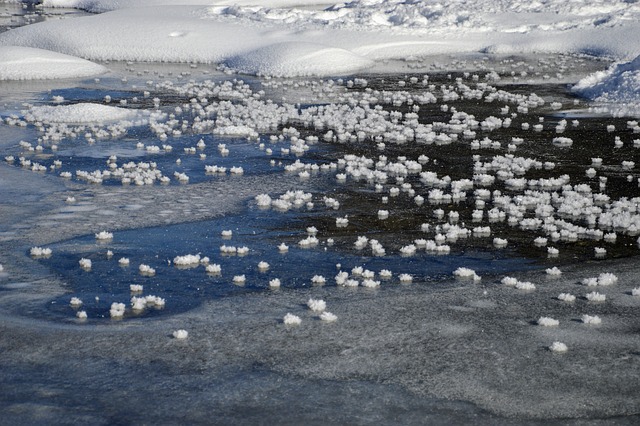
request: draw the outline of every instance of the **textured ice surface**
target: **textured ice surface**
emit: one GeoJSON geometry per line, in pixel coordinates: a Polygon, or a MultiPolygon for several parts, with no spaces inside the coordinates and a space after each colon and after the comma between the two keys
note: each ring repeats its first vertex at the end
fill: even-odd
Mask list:
{"type": "MultiPolygon", "coordinates": [[[[196,421],[212,414],[248,422],[258,414],[273,419],[315,419],[319,412],[337,420],[354,418],[391,423],[390,412],[414,425],[431,416],[444,415],[443,421],[471,421],[493,423],[497,420],[467,405],[429,400],[431,396],[470,401],[495,413],[521,418],[601,418],[638,413],[638,339],[633,319],[640,302],[621,292],[612,294],[609,304],[586,307],[584,300],[572,305],[552,301],[557,292],[575,288],[577,279],[591,270],[591,265],[566,268],[562,279],[546,280],[544,272],[528,277],[542,283],[535,295],[519,293],[491,281],[480,286],[448,284],[435,291],[424,286],[396,286],[364,294],[347,289],[313,288],[214,300],[193,311],[156,321],[126,321],[103,325],[56,325],[5,314],[34,305],[23,296],[2,298],[3,365],[7,368],[0,400],[4,411],[21,419],[37,414],[45,419],[59,419],[59,410],[70,405],[86,406],[80,396],[100,402],[101,411],[85,411],[84,418],[95,420],[139,411],[132,407],[155,402],[159,407],[144,414],[144,420],[166,421],[175,417],[196,421]],[[335,324],[322,322],[304,305],[309,298],[322,298],[339,319],[335,324]],[[584,311],[604,318],[599,328],[586,327],[578,320],[584,311]],[[546,328],[534,324],[541,313],[561,320],[562,327],[546,328]],[[302,317],[302,323],[293,329],[283,326],[282,318],[286,311],[302,317]],[[572,348],[566,354],[554,354],[546,348],[557,339],[572,348]],[[190,335],[184,342],[171,338],[173,330],[186,329],[190,335]],[[377,400],[385,400],[384,410],[374,409],[377,400]],[[278,402],[288,394],[286,407],[278,402]]],[[[636,274],[634,261],[611,262],[623,283],[632,282],[636,274]]],[[[633,417],[619,422],[630,424],[638,420],[633,417]]],[[[47,286],[34,283],[43,294],[47,286]]]]}
{"type": "MultiPolygon", "coordinates": [[[[277,423],[449,424],[454,423],[510,424],[539,418],[541,423],[574,417],[577,424],[606,422],[637,423],[639,384],[638,298],[630,294],[637,285],[637,260],[588,262],[562,266],[562,277],[548,276],[543,269],[509,273],[517,281],[535,283],[535,292],[523,292],[500,283],[500,262],[491,263],[492,251],[477,260],[467,251],[443,258],[433,256],[370,258],[353,255],[353,231],[366,235],[372,227],[382,232],[390,251],[416,238],[422,219],[400,235],[406,224],[393,214],[379,226],[375,207],[372,221],[364,214],[350,215],[347,229],[336,229],[334,217],[327,217],[336,240],[331,249],[319,223],[321,244],[304,252],[297,244],[315,216],[279,215],[286,224],[274,230],[262,223],[243,224],[241,219],[273,218],[281,213],[247,214],[245,209],[259,193],[280,194],[289,189],[323,192],[328,179],[301,180],[296,174],[282,174],[275,178],[250,160],[242,177],[193,178],[189,184],[134,186],[94,185],[0,163],[0,261],[4,270],[0,278],[1,367],[0,406],[7,423],[117,423],[127,419],[134,423],[256,423],[267,420],[277,423]],[[245,243],[258,253],[221,259],[223,282],[206,275],[202,267],[180,269],[166,262],[177,256],[217,247],[228,225],[235,224],[229,244],[245,243]],[[401,268],[393,268],[393,278],[375,289],[337,287],[332,283],[338,261],[346,271],[362,265],[377,271],[391,263],[408,264],[414,282],[399,283],[401,268]],[[154,315],[108,319],[109,307],[138,281],[144,283],[144,291],[167,299],[168,307],[154,315]],[[618,283],[597,289],[607,296],[603,304],[586,301],[582,279],[605,271],[616,273],[618,283]],[[31,246],[52,245],[72,272],[57,270],[44,260],[35,261],[27,255],[31,246]],[[468,266],[483,276],[481,281],[428,279],[433,274],[450,276],[457,266],[468,266]],[[324,322],[305,305],[309,299],[323,299],[338,321],[324,322]],[[189,310],[171,311],[171,302],[180,299],[166,281],[198,300],[189,310]],[[77,318],[68,302],[78,296],[89,313],[102,312],[106,317],[77,318]],[[118,265],[119,256],[129,256],[131,275],[99,275],[118,265]],[[221,295],[234,275],[246,275],[246,284],[233,295],[221,295]],[[74,293],[92,281],[103,291],[99,300],[74,293]],[[288,266],[280,290],[268,290],[268,281],[288,266]],[[310,285],[316,267],[331,281],[323,287],[310,285]],[[286,327],[282,320],[287,311],[303,319],[298,327],[286,327]],[[137,272],[141,262],[156,268],[155,277],[141,277],[137,272]],[[558,327],[539,327],[535,322],[544,315],[559,320],[558,327]],[[112,231],[115,238],[107,244],[95,241],[95,232],[112,231]],[[555,340],[567,344],[569,351],[561,355],[547,349],[555,340]],[[580,321],[585,314],[602,318],[601,325],[588,327],[580,321]],[[92,260],[92,272],[80,270],[77,260],[88,255],[92,260]],[[557,299],[561,292],[579,295],[571,304],[557,299]],[[289,251],[283,257],[276,248],[288,236],[289,251]],[[187,330],[188,340],[172,338],[175,330],[187,330]],[[257,270],[259,260],[271,264],[267,273],[257,270]],[[296,278],[308,285],[290,285],[296,278]],[[77,285],[76,274],[86,280],[77,285]],[[117,254],[108,261],[110,248],[117,254]]],[[[1,86],[8,91],[3,119],[20,112],[22,102],[49,103],[55,95],[74,103],[101,102],[105,94],[133,101],[126,80],[115,72],[87,91],[16,83],[1,86]]],[[[58,152],[29,153],[30,158],[47,163],[57,155],[71,166],[105,164],[110,154],[133,159],[152,155],[133,148],[138,139],[148,142],[151,136],[137,130],[125,137],[94,142],[65,141],[58,152]]],[[[555,146],[544,160],[565,162],[582,176],[595,145],[590,137],[603,129],[598,121],[580,131],[571,155],[555,146]]],[[[634,152],[629,142],[624,149],[607,148],[602,175],[610,175],[611,192],[637,190],[636,180],[625,187],[626,174],[608,160],[634,152]]],[[[126,74],[139,89],[150,78],[175,70],[175,81],[192,69],[134,64],[110,64],[114,68],[138,68],[126,74]]],[[[44,134],[33,129],[1,124],[0,147],[20,156],[19,140],[34,142],[44,134]]],[[[463,150],[432,145],[418,147],[454,173],[453,161],[470,161],[468,141],[463,150]]],[[[273,81],[266,90],[272,98],[305,99],[316,86],[295,88],[298,80],[273,81]]],[[[366,209],[382,195],[367,187],[348,199],[352,210],[366,209]]],[[[541,137],[518,146],[529,155],[538,155],[536,148],[550,146],[552,127],[541,137]]],[[[477,101],[471,108],[480,120],[504,106],[477,101]]],[[[227,141],[231,153],[226,164],[251,152],[251,145],[227,141]]],[[[400,86],[397,77],[367,78],[380,89],[400,86]]],[[[186,135],[170,139],[177,149],[197,141],[186,135]]],[[[413,212],[414,202],[403,194],[394,201],[413,212]]],[[[157,161],[165,169],[176,162],[176,152],[157,161]]],[[[563,118],[547,112],[545,126],[554,126],[563,118]]],[[[183,28],[170,28],[174,38],[187,37],[183,28]]],[[[338,191],[345,195],[359,185],[349,182],[338,191]]],[[[176,100],[163,98],[172,110],[188,97],[176,100]]],[[[503,129],[501,136],[520,135],[518,128],[503,129]]],[[[302,160],[314,159],[331,153],[314,151],[302,160]]],[[[386,151],[401,155],[408,146],[390,147],[386,151]]],[[[433,110],[446,121],[450,116],[436,104],[433,110]]],[[[217,149],[207,134],[208,156],[217,149]]],[[[452,84],[445,75],[436,83],[439,87],[452,84]]],[[[183,159],[194,170],[200,159],[183,159]]],[[[519,242],[510,236],[506,253],[519,242]]],[[[493,156],[486,146],[478,155],[493,156]]],[[[565,244],[560,252],[570,252],[572,244],[565,244]]],[[[610,254],[621,245],[612,243],[610,254]]]]}

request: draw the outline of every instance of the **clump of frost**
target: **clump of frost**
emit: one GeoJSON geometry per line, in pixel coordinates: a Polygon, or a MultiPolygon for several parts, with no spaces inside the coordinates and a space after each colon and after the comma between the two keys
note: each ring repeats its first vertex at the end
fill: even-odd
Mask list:
{"type": "Polygon", "coordinates": [[[272,200],[270,196],[266,194],[260,194],[255,197],[256,204],[260,207],[266,208],[271,206],[272,200]]]}
{"type": "Polygon", "coordinates": [[[158,296],[150,295],[146,295],[145,298],[147,305],[151,305],[156,307],[156,308],[160,309],[164,307],[166,303],[166,300],[158,296]]]}
{"type": "Polygon", "coordinates": [[[30,249],[30,255],[34,257],[46,257],[51,256],[52,252],[51,248],[34,247],[30,249]]]}
{"type": "Polygon", "coordinates": [[[515,287],[518,282],[518,281],[516,278],[507,276],[507,277],[502,278],[501,283],[507,286],[514,287],[515,287]]]}
{"type": "Polygon", "coordinates": [[[400,282],[405,283],[411,283],[413,279],[413,278],[410,274],[404,273],[403,273],[398,276],[400,282]]]}
{"type": "Polygon", "coordinates": [[[124,303],[113,302],[110,309],[110,314],[111,318],[113,318],[118,319],[123,317],[125,312],[126,307],[124,303]]]}
{"type": "Polygon", "coordinates": [[[590,301],[595,302],[602,302],[606,300],[606,295],[599,293],[594,291],[585,295],[585,298],[590,301]]]}
{"type": "Polygon", "coordinates": [[[554,276],[558,276],[562,274],[562,271],[557,267],[554,267],[546,269],[546,273],[549,275],[554,276]]]}
{"type": "Polygon", "coordinates": [[[525,282],[519,281],[515,284],[515,288],[520,290],[527,291],[532,291],[536,289],[536,288],[534,284],[530,282],[525,282]]]}
{"type": "Polygon", "coordinates": [[[390,279],[392,276],[393,275],[391,271],[386,269],[382,269],[379,273],[380,278],[383,279],[390,279]]]}
{"type": "Polygon", "coordinates": [[[92,267],[92,261],[89,259],[85,258],[81,258],[79,261],[79,263],[80,267],[86,270],[90,270],[92,267]]]}
{"type": "Polygon", "coordinates": [[[634,296],[640,296],[640,287],[637,287],[631,290],[631,295],[634,296]]]}
{"type": "Polygon", "coordinates": [[[567,302],[571,302],[575,301],[576,297],[573,295],[569,293],[560,293],[557,298],[562,301],[567,302]]]}
{"type": "Polygon", "coordinates": [[[617,283],[618,279],[618,278],[615,274],[611,273],[601,273],[598,278],[598,285],[603,286],[608,286],[617,283]]]}
{"type": "Polygon", "coordinates": [[[473,270],[469,268],[462,267],[458,267],[454,272],[454,276],[461,278],[470,278],[474,280],[472,281],[480,281],[481,277],[473,270]]]}
{"type": "Polygon", "coordinates": [[[557,326],[559,325],[559,321],[555,319],[548,317],[540,317],[537,321],[538,325],[544,326],[546,327],[557,326]]]}
{"type": "Polygon", "coordinates": [[[76,317],[80,320],[85,320],[87,319],[87,315],[86,311],[79,311],[76,313],[76,317]]]}
{"type": "Polygon", "coordinates": [[[278,288],[281,286],[281,282],[280,279],[276,278],[269,280],[269,287],[272,288],[278,288]]]}
{"type": "Polygon", "coordinates": [[[592,325],[596,325],[601,324],[601,319],[600,317],[596,315],[592,316],[585,314],[581,317],[582,322],[586,324],[592,325]]]}
{"type": "Polygon", "coordinates": [[[100,232],[95,234],[95,238],[98,240],[105,241],[114,239],[113,238],[113,233],[106,231],[102,231],[100,232]]]}
{"type": "Polygon", "coordinates": [[[541,247],[546,246],[547,242],[548,242],[547,238],[542,237],[538,237],[534,239],[534,244],[537,246],[541,247]]]}
{"type": "Polygon", "coordinates": [[[496,238],[493,239],[493,243],[496,248],[503,248],[507,246],[508,245],[508,241],[509,240],[496,237],[496,238]]]}
{"type": "Polygon", "coordinates": [[[302,322],[301,318],[293,314],[289,313],[288,313],[284,316],[283,321],[285,325],[298,325],[302,322]]]}
{"type": "Polygon", "coordinates": [[[144,310],[147,306],[147,302],[145,297],[137,297],[135,296],[131,298],[130,303],[131,301],[132,310],[137,313],[144,310]]]}
{"type": "Polygon", "coordinates": [[[128,266],[130,264],[130,260],[127,258],[124,257],[120,258],[118,262],[120,266],[128,266]]]}
{"type": "Polygon", "coordinates": [[[70,301],[70,305],[73,307],[78,307],[82,305],[83,304],[82,300],[77,297],[72,297],[70,301]]]}
{"type": "Polygon", "coordinates": [[[318,299],[314,299],[310,298],[307,302],[307,306],[314,312],[323,312],[326,308],[326,303],[324,300],[318,299]]]}
{"type": "Polygon", "coordinates": [[[184,330],[185,329],[181,329],[174,331],[172,334],[175,339],[182,340],[188,338],[188,331],[184,330]]]}
{"type": "Polygon", "coordinates": [[[549,350],[555,353],[563,353],[568,351],[568,349],[567,345],[561,342],[555,341],[550,347],[549,345],[549,350]]]}
{"type": "Polygon", "coordinates": [[[323,321],[328,322],[333,322],[337,320],[337,316],[334,314],[327,311],[323,311],[319,318],[323,321]]]}
{"type": "Polygon", "coordinates": [[[186,254],[188,255],[180,256],[176,256],[173,260],[174,265],[181,266],[199,265],[201,258],[199,254],[194,255],[190,254],[186,254]]]}
{"type": "Polygon", "coordinates": [[[151,276],[155,275],[155,269],[150,266],[145,264],[141,264],[140,266],[139,264],[139,270],[140,274],[147,276],[151,276]]]}
{"type": "Polygon", "coordinates": [[[137,284],[130,284],[129,288],[131,293],[142,293],[143,291],[143,285],[137,284]]]}
{"type": "Polygon", "coordinates": [[[362,282],[362,286],[368,288],[378,288],[380,285],[380,281],[375,280],[371,279],[364,279],[362,282]]]}
{"type": "Polygon", "coordinates": [[[324,276],[318,275],[314,275],[311,280],[311,282],[315,285],[324,285],[326,282],[326,280],[324,276]]]}
{"type": "Polygon", "coordinates": [[[615,274],[611,273],[602,273],[597,277],[586,278],[581,281],[583,285],[590,286],[609,286],[618,282],[618,278],[615,274]]]}

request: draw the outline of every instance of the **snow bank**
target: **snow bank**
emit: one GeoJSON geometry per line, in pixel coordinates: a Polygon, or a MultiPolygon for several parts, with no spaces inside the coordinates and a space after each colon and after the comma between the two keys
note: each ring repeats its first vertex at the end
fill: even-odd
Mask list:
{"type": "Polygon", "coordinates": [[[358,0],[321,9],[324,3],[287,0],[207,2],[203,0],[46,0],[47,5],[80,7],[94,11],[109,11],[99,15],[63,20],[52,20],[22,27],[0,34],[0,45],[16,45],[42,48],[94,60],[116,60],[221,63],[243,72],[289,76],[298,75],[338,75],[372,67],[374,62],[446,53],[483,52],[510,54],[540,52],[582,52],[610,55],[626,61],[640,54],[640,4],[621,0],[604,0],[527,2],[520,0],[434,0],[430,1],[358,0]]]}
{"type": "Polygon", "coordinates": [[[80,104],[55,106],[38,106],[31,108],[27,115],[29,120],[56,123],[78,124],[93,123],[99,123],[123,121],[132,121],[139,120],[143,117],[144,113],[136,110],[131,110],[117,107],[88,103],[78,103],[80,104]]]}
{"type": "Polygon", "coordinates": [[[270,0],[266,2],[262,2],[258,0],[158,0],[42,0],[43,7],[73,8],[86,10],[95,13],[99,13],[127,8],[169,5],[223,5],[264,6],[268,4],[271,7],[314,7],[329,6],[335,3],[334,1],[320,0],[270,0]]]}
{"type": "Polygon", "coordinates": [[[105,67],[80,58],[35,48],[11,46],[0,46],[0,80],[26,80],[71,78],[84,77],[103,73],[107,71],[105,67]]]}
{"type": "Polygon", "coordinates": [[[258,75],[265,75],[282,77],[341,74],[348,74],[373,66],[373,61],[344,49],[324,46],[315,43],[293,42],[286,42],[260,48],[231,58],[224,62],[228,67],[242,73],[258,75]]]}
{"type": "Polygon", "coordinates": [[[597,72],[583,79],[573,87],[574,92],[586,97],[603,102],[620,102],[640,104],[640,55],[633,60],[629,62],[615,64],[605,71],[597,72]]]}

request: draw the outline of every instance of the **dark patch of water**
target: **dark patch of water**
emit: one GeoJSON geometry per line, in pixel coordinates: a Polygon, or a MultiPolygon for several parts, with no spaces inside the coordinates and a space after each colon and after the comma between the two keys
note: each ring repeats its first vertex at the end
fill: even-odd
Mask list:
{"type": "Polygon", "coordinates": [[[348,244],[339,244],[335,247],[329,246],[323,237],[319,246],[303,249],[296,243],[306,237],[306,233],[291,231],[307,219],[305,213],[293,212],[283,214],[251,207],[247,212],[210,221],[116,232],[113,241],[99,242],[91,235],[51,245],[55,256],[41,261],[63,277],[69,284],[71,293],[55,300],[48,308],[54,316],[70,318],[76,310],[69,306],[70,296],[76,296],[83,300],[82,310],[86,310],[90,318],[106,318],[112,302],[130,303],[130,284],[144,285],[143,295],[156,295],[166,299],[166,307],[161,311],[152,308],[131,316],[146,317],[189,310],[207,299],[240,295],[248,292],[269,290],[269,281],[275,278],[281,279],[282,289],[312,286],[311,278],[316,274],[325,276],[328,286],[336,286],[333,278],[339,270],[350,271],[358,265],[377,273],[383,269],[389,269],[395,274],[391,280],[382,281],[383,285],[398,285],[397,274],[411,273],[417,285],[438,285],[439,281],[460,266],[472,267],[480,274],[498,274],[530,267],[528,260],[488,251],[470,250],[448,256],[420,254],[412,257],[393,255],[374,257],[347,248],[348,244]],[[223,267],[221,274],[207,274],[204,265],[177,267],[171,264],[175,256],[198,254],[223,267]],[[250,248],[248,255],[223,255],[220,250],[222,245],[250,248]],[[148,264],[156,270],[156,274],[150,277],[141,275],[138,270],[139,264],[148,264]],[[93,261],[90,272],[79,267],[81,257],[93,261]],[[276,246],[285,241],[290,247],[288,252],[281,254],[276,246]],[[247,281],[241,285],[233,283],[233,276],[245,275],[247,281]],[[122,256],[128,258],[131,264],[125,267],[119,266],[118,261],[122,256]],[[257,264],[264,260],[270,265],[268,270],[260,271],[257,264]],[[229,240],[221,236],[222,230],[230,230],[234,233],[229,240]],[[107,250],[113,251],[113,258],[107,258],[107,250]]]}

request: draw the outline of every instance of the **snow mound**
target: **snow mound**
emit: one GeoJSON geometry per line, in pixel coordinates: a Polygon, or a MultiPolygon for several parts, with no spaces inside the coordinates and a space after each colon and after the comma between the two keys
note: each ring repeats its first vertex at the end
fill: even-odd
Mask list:
{"type": "Polygon", "coordinates": [[[72,78],[83,77],[100,74],[106,72],[107,68],[89,61],[76,57],[41,49],[15,46],[0,46],[0,80],[30,80],[51,79],[72,78]]]}
{"type": "Polygon", "coordinates": [[[152,6],[188,4],[192,5],[199,4],[211,4],[211,2],[192,0],[116,0],[43,0],[41,4],[45,7],[70,8],[82,9],[94,13],[99,13],[126,8],[152,6]]]}
{"type": "Polygon", "coordinates": [[[608,70],[597,72],[581,80],[573,87],[573,91],[586,97],[592,99],[602,102],[615,102],[640,103],[640,55],[630,62],[620,63],[612,65],[608,70]]]}
{"type": "MultiPolygon", "coordinates": [[[[72,32],[64,20],[49,20],[13,29],[0,34],[0,45],[35,47],[93,60],[219,63],[245,73],[281,76],[320,76],[346,74],[376,65],[388,72],[386,61],[438,54],[472,52],[495,53],[590,52],[622,59],[635,58],[640,52],[640,4],[622,0],[605,0],[525,2],[521,0],[410,0],[358,0],[325,8],[327,0],[317,2],[301,0],[220,0],[210,2],[199,0],[47,0],[47,5],[85,8],[102,14],[74,18],[72,32]]],[[[403,69],[403,64],[393,64],[399,69],[403,69]]]]}
{"type": "Polygon", "coordinates": [[[319,44],[302,42],[286,42],[267,46],[227,59],[225,63],[228,67],[241,73],[279,77],[308,76],[318,76],[348,74],[373,66],[373,61],[341,48],[324,46],[319,44]]]}
{"type": "Polygon", "coordinates": [[[93,123],[99,123],[123,121],[132,121],[141,119],[145,113],[139,111],[110,106],[88,103],[78,103],[80,104],[55,106],[35,106],[25,115],[28,120],[56,123],[78,124],[93,123]]]}

